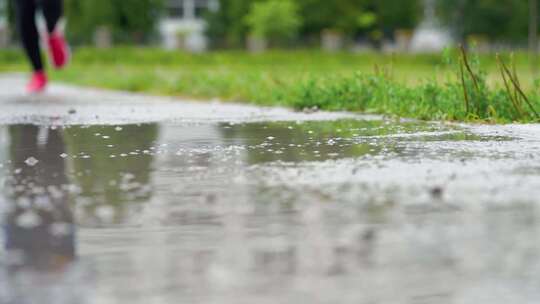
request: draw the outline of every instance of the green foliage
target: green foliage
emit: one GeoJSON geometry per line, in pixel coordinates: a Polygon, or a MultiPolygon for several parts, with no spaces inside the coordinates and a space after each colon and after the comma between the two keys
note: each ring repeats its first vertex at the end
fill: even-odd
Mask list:
{"type": "Polygon", "coordinates": [[[328,29],[340,31],[349,34],[353,34],[362,27],[359,21],[365,13],[370,12],[367,10],[368,2],[374,1],[358,0],[336,0],[332,1],[310,0],[298,0],[302,9],[302,14],[306,22],[303,32],[317,35],[323,30],[328,29]]]}
{"type": "Polygon", "coordinates": [[[78,42],[91,42],[96,29],[101,26],[106,26],[112,28],[114,23],[113,2],[109,0],[79,1],[74,0],[65,0],[65,11],[69,24],[67,34],[71,41],[78,42]]]}
{"type": "Polygon", "coordinates": [[[261,1],[262,0],[254,0],[250,1],[242,0],[220,0],[220,9],[214,12],[210,12],[205,16],[208,23],[207,34],[214,45],[232,47],[243,46],[245,37],[248,33],[248,29],[244,19],[248,13],[251,5],[253,3],[261,1]]]}
{"type": "Polygon", "coordinates": [[[396,1],[392,0],[378,0],[373,2],[373,10],[378,17],[377,27],[381,30],[387,32],[391,32],[397,29],[413,30],[417,25],[422,17],[423,7],[423,0],[400,0],[398,5],[396,5],[396,1]]]}
{"type": "MultiPolygon", "coordinates": [[[[331,30],[338,31],[350,36],[376,33],[380,36],[384,33],[391,33],[397,29],[412,29],[417,24],[419,13],[419,0],[401,0],[400,5],[396,5],[394,0],[335,0],[331,1],[321,0],[288,0],[296,4],[302,23],[300,34],[305,37],[318,37],[323,30],[331,30]]],[[[249,31],[248,26],[244,20],[250,11],[250,7],[264,0],[220,0],[220,10],[206,15],[209,23],[208,34],[213,41],[219,41],[218,45],[231,46],[241,46],[249,31]]]]}
{"type": "Polygon", "coordinates": [[[252,4],[249,14],[246,16],[245,21],[249,28],[252,35],[259,38],[268,39],[272,41],[281,41],[293,38],[297,34],[302,22],[298,12],[298,7],[296,3],[291,0],[267,0],[263,2],[256,2],[252,4]]]}
{"type": "Polygon", "coordinates": [[[389,114],[426,120],[446,120],[469,121],[502,122],[520,121],[525,122],[536,121],[540,118],[537,113],[540,109],[540,101],[535,93],[532,98],[524,94],[517,77],[517,73],[508,71],[512,75],[515,86],[515,92],[498,87],[494,88],[488,85],[487,74],[480,66],[479,57],[475,56],[470,57],[463,49],[460,59],[451,61],[445,60],[450,63],[455,75],[442,84],[434,80],[427,80],[414,88],[395,81],[390,73],[384,72],[378,72],[374,74],[358,73],[353,76],[332,78],[312,79],[304,83],[291,103],[298,108],[315,108],[334,110],[350,110],[374,113],[389,114]]]}
{"type": "Polygon", "coordinates": [[[458,37],[463,39],[470,35],[481,35],[493,40],[520,41],[524,40],[527,36],[529,15],[528,9],[529,1],[521,0],[439,0],[439,12],[444,21],[455,30],[458,37]]]}
{"type": "MultiPolygon", "coordinates": [[[[429,120],[443,120],[497,122],[531,122],[539,120],[535,112],[540,112],[540,81],[532,81],[526,53],[520,53],[510,58],[504,55],[500,58],[510,73],[506,72],[507,87],[501,77],[501,67],[492,55],[466,55],[470,70],[463,66],[463,57],[457,50],[448,50],[442,58],[436,55],[406,55],[354,54],[346,53],[328,54],[316,51],[276,51],[255,55],[237,51],[191,54],[165,51],[157,49],[127,48],[114,48],[110,50],[83,49],[77,50],[72,64],[68,70],[51,74],[53,79],[76,84],[146,93],[193,97],[202,99],[217,98],[225,100],[244,101],[263,105],[292,107],[297,109],[316,108],[330,110],[346,110],[394,115],[429,120]]],[[[0,70],[20,71],[26,60],[21,54],[13,51],[0,51],[0,70]]]]}
{"type": "Polygon", "coordinates": [[[163,5],[162,0],[139,0],[135,1],[117,0],[95,0],[89,1],[69,0],[65,0],[65,10],[69,22],[68,35],[73,42],[86,43],[91,41],[97,28],[102,27],[106,27],[110,29],[113,34],[116,41],[123,42],[142,42],[148,39],[154,31],[156,22],[158,19],[163,5]]]}
{"type": "MultiPolygon", "coordinates": [[[[423,0],[363,0],[293,0],[298,6],[303,23],[299,33],[304,37],[318,37],[323,30],[332,30],[341,32],[350,37],[359,36],[370,37],[375,40],[390,36],[398,29],[411,30],[416,27],[422,16],[423,10],[423,0]]],[[[481,36],[493,41],[500,41],[514,43],[522,43],[526,41],[528,30],[528,1],[522,0],[438,0],[438,12],[444,24],[450,27],[455,33],[457,38],[464,40],[471,35],[481,36]]],[[[225,36],[230,45],[240,45],[249,30],[243,21],[249,10],[250,4],[259,2],[262,0],[220,0],[221,10],[209,16],[211,37],[215,39],[225,36]]]]}
{"type": "Polygon", "coordinates": [[[119,33],[126,33],[130,34],[134,41],[139,42],[143,40],[148,35],[153,33],[156,22],[160,16],[162,5],[162,0],[145,0],[129,1],[123,0],[114,2],[116,16],[114,26],[119,33]]]}
{"type": "MultiPolygon", "coordinates": [[[[513,100],[502,83],[494,56],[486,55],[480,57],[468,55],[468,63],[472,72],[464,70],[464,81],[460,72],[461,54],[453,50],[447,52],[447,57],[395,55],[391,57],[372,54],[357,55],[344,53],[333,55],[310,51],[299,51],[291,52],[275,51],[259,55],[251,55],[240,52],[220,52],[198,55],[174,53],[152,49],[122,48],[104,51],[83,48],[76,54],[73,66],[60,74],[53,75],[55,79],[79,84],[138,92],[195,97],[204,99],[218,97],[226,100],[245,101],[263,105],[277,105],[303,109],[345,110],[393,115],[426,120],[480,121],[487,122],[529,122],[538,120],[533,111],[540,111],[540,96],[536,93],[538,86],[524,85],[520,90],[525,91],[530,107],[521,96],[520,108],[524,113],[517,112],[513,100]],[[466,103],[465,92],[469,101],[469,107],[466,103]]],[[[526,54],[516,56],[515,76],[528,74],[526,54]]],[[[517,79],[523,84],[530,83],[522,79],[517,79]]],[[[516,88],[511,90],[512,94],[518,92],[516,88]]]]}
{"type": "Polygon", "coordinates": [[[419,9],[419,0],[402,0],[397,6],[394,0],[336,0],[332,1],[312,0],[298,0],[305,22],[304,33],[310,33],[317,34],[326,29],[331,29],[341,31],[347,34],[356,34],[365,30],[392,31],[398,29],[410,29],[416,26],[419,9]]]}

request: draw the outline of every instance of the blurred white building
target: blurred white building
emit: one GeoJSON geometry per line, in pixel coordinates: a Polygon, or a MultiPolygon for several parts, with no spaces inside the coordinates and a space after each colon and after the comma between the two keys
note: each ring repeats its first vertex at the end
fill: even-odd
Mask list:
{"type": "Polygon", "coordinates": [[[439,22],[436,13],[436,4],[435,0],[424,0],[424,19],[415,31],[411,43],[411,51],[415,53],[436,53],[441,51],[445,48],[451,46],[453,42],[451,35],[448,29],[442,27],[439,22]]]}
{"type": "Polygon", "coordinates": [[[184,49],[195,52],[205,51],[209,43],[207,37],[205,36],[206,24],[203,18],[205,12],[210,11],[215,11],[219,9],[219,4],[218,0],[166,0],[166,17],[161,20],[159,27],[163,40],[164,47],[168,49],[184,49]]]}

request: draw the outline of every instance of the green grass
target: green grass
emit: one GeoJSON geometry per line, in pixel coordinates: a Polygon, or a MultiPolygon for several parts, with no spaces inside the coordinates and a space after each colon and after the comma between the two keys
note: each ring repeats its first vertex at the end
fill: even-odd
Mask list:
{"type": "MultiPolygon", "coordinates": [[[[65,71],[52,73],[55,80],[82,85],[155,94],[191,97],[203,99],[216,98],[267,105],[289,106],[296,109],[315,108],[330,110],[345,110],[384,114],[429,120],[477,121],[506,123],[515,121],[530,122],[539,120],[535,113],[540,112],[540,96],[530,71],[526,54],[515,54],[513,68],[507,55],[506,61],[513,77],[518,75],[519,83],[505,86],[500,73],[500,68],[494,55],[469,56],[468,60],[471,70],[466,69],[462,75],[460,69],[461,55],[456,51],[444,55],[394,55],[342,53],[330,54],[310,50],[288,51],[275,51],[255,55],[237,51],[214,52],[198,55],[147,48],[115,48],[110,50],[76,49],[73,64],[65,71]],[[518,90],[525,91],[525,99],[518,90]]],[[[0,71],[20,71],[26,69],[24,59],[17,50],[0,51],[0,71]]]]}

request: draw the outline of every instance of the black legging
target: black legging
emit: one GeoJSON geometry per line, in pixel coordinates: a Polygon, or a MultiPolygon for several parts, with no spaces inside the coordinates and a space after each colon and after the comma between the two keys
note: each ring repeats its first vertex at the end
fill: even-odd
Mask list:
{"type": "Polygon", "coordinates": [[[43,62],[41,56],[38,31],[35,19],[37,8],[40,7],[43,13],[49,33],[52,33],[55,29],[57,24],[63,13],[63,0],[14,0],[16,8],[17,14],[18,25],[22,41],[25,51],[31,62],[34,71],[43,71],[43,62]]]}

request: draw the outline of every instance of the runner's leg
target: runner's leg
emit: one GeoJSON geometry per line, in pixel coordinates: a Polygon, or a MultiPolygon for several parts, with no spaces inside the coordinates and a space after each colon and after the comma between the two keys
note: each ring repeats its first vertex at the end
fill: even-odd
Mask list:
{"type": "Polygon", "coordinates": [[[40,51],[39,40],[39,35],[35,19],[36,9],[36,4],[35,0],[15,0],[16,6],[18,25],[23,46],[35,72],[43,71],[43,64],[40,51]]]}
{"type": "Polygon", "coordinates": [[[49,33],[53,33],[59,20],[63,14],[63,0],[42,0],[42,8],[46,23],[47,27],[49,33]]]}

